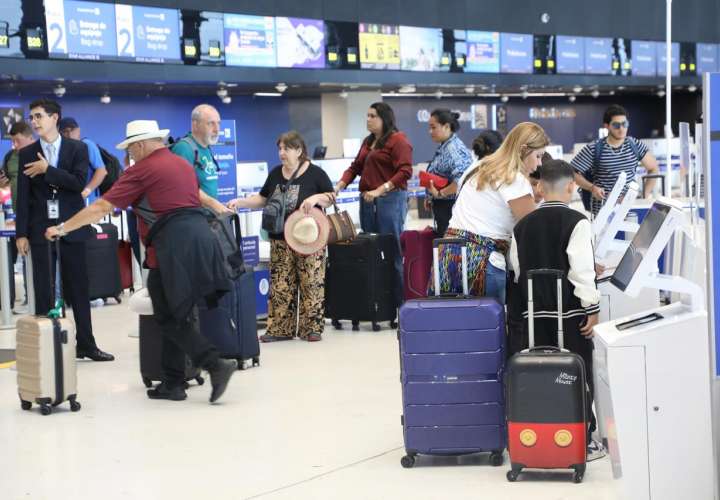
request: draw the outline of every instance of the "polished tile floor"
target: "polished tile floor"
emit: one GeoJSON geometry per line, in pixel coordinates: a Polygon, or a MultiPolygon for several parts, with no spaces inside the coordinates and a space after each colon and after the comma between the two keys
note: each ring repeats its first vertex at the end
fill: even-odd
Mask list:
{"type": "MultiPolygon", "coordinates": [[[[139,373],[137,339],[128,337],[138,321],[124,304],[92,309],[99,344],[118,358],[112,363],[79,362],[79,400],[84,408],[72,414],[65,405],[49,417],[21,411],[16,394],[15,370],[0,368],[0,497],[4,500],[29,499],[144,499],[388,499],[439,499],[538,500],[583,499],[606,500],[615,498],[608,458],[590,464],[583,484],[573,484],[565,472],[532,473],[512,485],[505,480],[506,467],[490,467],[484,454],[457,458],[420,458],[414,469],[403,469],[399,462],[403,454],[400,420],[401,411],[397,341],[394,331],[336,332],[328,328],[322,342],[311,344],[299,340],[262,346],[261,367],[237,373],[220,404],[211,406],[207,402],[209,386],[190,388],[186,402],[148,401],[139,373]]],[[[0,349],[12,343],[12,333],[0,332],[0,349]]]]}

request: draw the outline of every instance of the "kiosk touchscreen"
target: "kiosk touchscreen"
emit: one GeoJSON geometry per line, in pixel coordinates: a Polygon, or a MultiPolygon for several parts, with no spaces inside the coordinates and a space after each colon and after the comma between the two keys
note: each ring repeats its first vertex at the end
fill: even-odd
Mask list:
{"type": "Polygon", "coordinates": [[[666,306],[654,308],[600,324],[594,330],[594,359],[596,408],[610,453],[614,476],[623,499],[674,500],[681,498],[714,498],[713,451],[710,388],[710,367],[707,314],[701,287],[683,277],[662,275],[657,272],[657,260],[675,232],[686,223],[682,208],[665,199],[654,203],[612,276],[611,283],[632,297],[648,288],[679,292],[683,300],[666,306]]]}

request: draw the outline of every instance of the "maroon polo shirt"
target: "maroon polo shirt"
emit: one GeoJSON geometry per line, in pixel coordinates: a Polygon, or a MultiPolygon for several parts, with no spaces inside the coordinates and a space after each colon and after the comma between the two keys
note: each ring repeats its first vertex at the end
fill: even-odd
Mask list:
{"type": "MultiPolygon", "coordinates": [[[[119,208],[131,206],[136,214],[142,214],[152,220],[178,209],[200,207],[199,188],[196,176],[191,165],[184,159],[170,152],[167,147],[157,150],[125,171],[111,189],[102,196],[104,200],[119,208]]],[[[149,229],[143,217],[138,215],[138,228],[140,236],[144,242],[149,229]]],[[[151,246],[147,251],[147,265],[153,269],[157,266],[155,251],[151,246]]]]}
{"type": "Polygon", "coordinates": [[[357,175],[360,175],[359,190],[363,192],[376,189],[388,181],[392,182],[396,189],[407,190],[407,181],[412,177],[412,147],[404,133],[395,131],[387,140],[382,148],[371,150],[365,140],[356,158],[348,169],[344,173],[341,180],[347,185],[351,183],[357,175]]]}

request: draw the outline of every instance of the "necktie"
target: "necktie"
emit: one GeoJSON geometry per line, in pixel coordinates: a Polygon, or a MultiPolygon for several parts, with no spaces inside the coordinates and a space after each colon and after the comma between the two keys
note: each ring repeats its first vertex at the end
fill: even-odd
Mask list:
{"type": "Polygon", "coordinates": [[[48,158],[46,158],[47,161],[50,166],[56,166],[56,161],[55,148],[54,144],[48,144],[47,147],[47,152],[48,158]]]}

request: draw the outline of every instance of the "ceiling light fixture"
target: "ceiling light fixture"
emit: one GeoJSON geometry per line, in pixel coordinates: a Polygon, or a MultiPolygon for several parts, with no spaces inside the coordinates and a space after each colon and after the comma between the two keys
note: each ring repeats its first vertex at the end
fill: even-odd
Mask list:
{"type": "Polygon", "coordinates": [[[506,95],[502,95],[500,98],[501,102],[506,103],[509,101],[509,97],[506,95]]]}
{"type": "Polygon", "coordinates": [[[217,95],[220,99],[224,99],[228,94],[227,88],[221,87],[219,88],[218,88],[216,93],[217,95]]]}
{"type": "Polygon", "coordinates": [[[591,92],[591,96],[594,98],[598,98],[600,94],[600,92],[596,89],[591,92]]]}
{"type": "Polygon", "coordinates": [[[100,97],[100,102],[103,104],[110,104],[111,100],[110,94],[106,93],[100,97]]]}
{"type": "Polygon", "coordinates": [[[343,99],[347,99],[348,95],[348,92],[344,90],[343,90],[339,93],[339,97],[343,99]]]}
{"type": "Polygon", "coordinates": [[[280,82],[275,87],[276,90],[280,93],[284,93],[287,89],[288,87],[286,83],[280,82]]]}
{"type": "Polygon", "coordinates": [[[222,98],[222,103],[228,105],[226,104],[230,104],[232,101],[232,97],[228,95],[226,95],[226,96],[222,98]]]}
{"type": "Polygon", "coordinates": [[[576,101],[576,96],[574,95],[570,95],[568,98],[569,102],[573,103],[574,102],[576,101]]]}
{"type": "Polygon", "coordinates": [[[255,92],[253,95],[256,97],[282,97],[283,95],[282,93],[266,92],[255,92]]]}
{"type": "Polygon", "coordinates": [[[66,88],[62,85],[57,85],[53,90],[54,95],[58,97],[58,98],[62,98],[66,93],[66,88]]]}
{"type": "Polygon", "coordinates": [[[688,91],[691,92],[696,92],[697,90],[697,86],[695,85],[692,85],[688,86],[688,91]]]}

